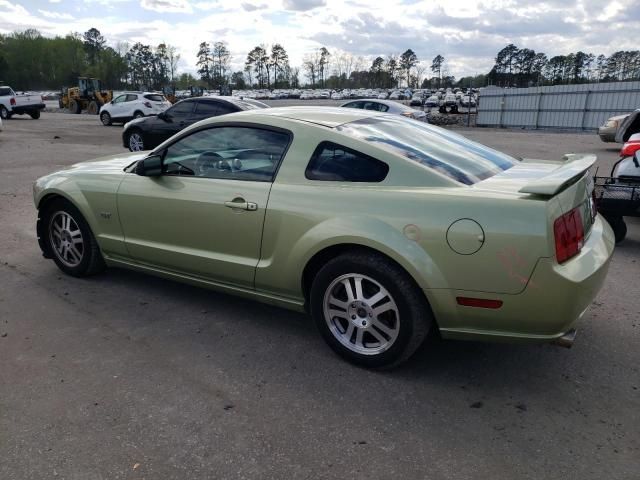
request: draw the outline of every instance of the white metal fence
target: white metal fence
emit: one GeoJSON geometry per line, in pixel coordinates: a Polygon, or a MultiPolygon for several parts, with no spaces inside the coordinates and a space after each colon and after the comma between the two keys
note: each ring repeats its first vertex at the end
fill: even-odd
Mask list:
{"type": "Polygon", "coordinates": [[[640,107],[640,82],[617,82],[609,83],[551,86],[512,89],[490,88],[482,89],[479,95],[477,126],[492,127],[520,127],[538,129],[564,129],[595,130],[611,116],[628,113],[640,107]]]}

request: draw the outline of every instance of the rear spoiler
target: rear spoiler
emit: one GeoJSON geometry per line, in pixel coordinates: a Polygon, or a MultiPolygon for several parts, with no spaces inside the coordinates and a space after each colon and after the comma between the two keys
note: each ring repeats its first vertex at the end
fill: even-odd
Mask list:
{"type": "Polygon", "coordinates": [[[555,195],[583,175],[587,170],[593,166],[597,159],[596,155],[590,154],[565,154],[563,157],[564,162],[556,169],[547,175],[536,179],[528,183],[518,191],[521,193],[525,193],[549,196],[555,195]]]}

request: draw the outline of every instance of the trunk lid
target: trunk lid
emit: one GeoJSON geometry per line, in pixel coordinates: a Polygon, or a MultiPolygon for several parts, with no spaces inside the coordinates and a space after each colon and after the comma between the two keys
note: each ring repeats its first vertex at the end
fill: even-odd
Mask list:
{"type": "Polygon", "coordinates": [[[555,204],[559,209],[558,213],[555,208],[549,208],[549,213],[551,224],[560,214],[564,214],[575,208],[580,207],[585,237],[590,232],[595,214],[595,207],[593,203],[593,193],[594,185],[593,176],[589,171],[598,158],[591,154],[565,154],[562,161],[550,161],[530,159],[525,159],[520,163],[509,169],[474,185],[474,187],[518,195],[534,200],[540,200],[555,204]]]}

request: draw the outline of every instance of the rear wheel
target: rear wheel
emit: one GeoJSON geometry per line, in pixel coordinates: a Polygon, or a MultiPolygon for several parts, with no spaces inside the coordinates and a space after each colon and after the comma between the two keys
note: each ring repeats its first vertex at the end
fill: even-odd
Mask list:
{"type": "Polygon", "coordinates": [[[0,106],[0,119],[1,117],[4,121],[5,120],[9,119],[10,115],[8,110],[5,106],[1,105],[0,106]]]}
{"type": "Polygon", "coordinates": [[[134,119],[136,119],[144,117],[144,114],[142,112],[138,111],[136,111],[133,116],[134,119]]]}
{"type": "Polygon", "coordinates": [[[127,143],[130,151],[135,152],[145,150],[145,144],[143,135],[141,131],[135,129],[128,134],[127,143]]]}
{"type": "Polygon", "coordinates": [[[38,110],[34,110],[30,112],[29,111],[29,116],[30,115],[32,119],[39,119],[40,117],[40,111],[38,110]]]}
{"type": "Polygon", "coordinates": [[[95,101],[91,101],[88,105],[87,110],[90,115],[97,115],[99,110],[99,106],[97,102],[95,101]]]}
{"type": "Polygon", "coordinates": [[[100,118],[101,122],[104,126],[109,126],[112,124],[112,120],[110,115],[108,112],[104,112],[100,114],[100,118]]]}
{"type": "Polygon", "coordinates": [[[67,274],[78,277],[92,275],[104,270],[105,266],[99,247],[92,232],[79,210],[68,201],[60,199],[54,201],[45,207],[42,217],[44,222],[46,238],[45,242],[57,266],[67,274]]]}
{"type": "Polygon", "coordinates": [[[423,342],[432,324],[432,318],[429,307],[422,293],[407,273],[395,263],[381,256],[368,253],[352,252],[335,258],[322,267],[313,280],[310,298],[311,313],[324,339],[335,352],[353,363],[370,368],[395,366],[408,359],[423,342]]]}

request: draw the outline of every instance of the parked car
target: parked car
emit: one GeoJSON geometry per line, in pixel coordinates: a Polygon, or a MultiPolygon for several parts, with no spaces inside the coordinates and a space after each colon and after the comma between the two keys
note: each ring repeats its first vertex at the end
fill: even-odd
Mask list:
{"type": "Polygon", "coordinates": [[[598,134],[600,138],[603,142],[616,142],[615,138],[617,130],[622,121],[629,115],[627,114],[623,115],[618,115],[608,118],[604,124],[598,128],[598,134]]]}
{"type": "Polygon", "coordinates": [[[0,118],[6,120],[15,114],[27,114],[34,119],[38,119],[42,110],[46,107],[40,94],[27,94],[29,93],[17,94],[10,86],[0,86],[0,118]]]}
{"type": "Polygon", "coordinates": [[[615,141],[619,143],[624,143],[628,141],[633,134],[640,133],[640,109],[637,109],[621,121],[615,135],[615,141]]]}
{"type": "Polygon", "coordinates": [[[422,106],[424,101],[424,94],[421,92],[416,92],[411,96],[410,105],[413,106],[422,106]]]}
{"type": "Polygon", "coordinates": [[[328,345],[345,358],[366,367],[394,366],[410,357],[432,329],[446,338],[552,342],[568,346],[574,341],[576,323],[602,287],[614,247],[613,231],[593,208],[591,167],[596,160],[594,155],[573,155],[560,162],[520,160],[471,141],[455,133],[398,116],[358,109],[287,107],[253,110],[207,119],[185,129],[149,153],[117,155],[77,165],[38,179],[34,186],[38,241],[45,257],[53,260],[63,272],[78,277],[99,273],[107,265],[130,268],[301,311],[309,310],[328,345]]]}
{"type": "Polygon", "coordinates": [[[440,106],[440,100],[438,96],[436,95],[430,95],[425,102],[425,106],[429,108],[432,108],[440,106]]]}
{"type": "Polygon", "coordinates": [[[161,93],[145,92],[125,92],[115,97],[111,102],[107,103],[100,108],[99,117],[103,125],[108,126],[115,122],[126,122],[130,120],[152,115],[156,115],[166,110],[171,107],[171,103],[161,93]]]}
{"type": "Polygon", "coordinates": [[[394,114],[396,114],[426,122],[427,118],[426,113],[423,111],[414,109],[407,106],[391,100],[386,100],[373,99],[369,100],[360,100],[348,102],[340,106],[342,107],[369,110],[394,114]]]}
{"type": "Polygon", "coordinates": [[[222,97],[196,97],[183,100],[175,104],[165,111],[155,116],[138,118],[126,123],[122,135],[123,146],[131,151],[149,150],[160,144],[173,135],[186,127],[206,118],[246,110],[269,108],[264,103],[254,100],[242,100],[235,97],[222,97]]]}

